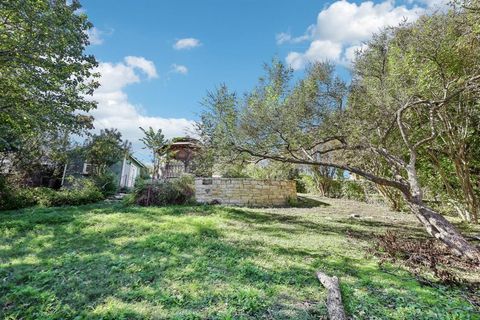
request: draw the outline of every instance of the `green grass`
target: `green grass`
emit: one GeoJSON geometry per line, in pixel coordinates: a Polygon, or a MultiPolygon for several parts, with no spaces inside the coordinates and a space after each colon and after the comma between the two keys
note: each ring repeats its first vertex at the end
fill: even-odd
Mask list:
{"type": "Polygon", "coordinates": [[[424,286],[399,266],[379,266],[377,260],[365,253],[373,234],[390,229],[399,229],[412,234],[424,234],[410,215],[387,212],[383,209],[349,201],[331,201],[328,205],[310,208],[245,209],[207,206],[152,208],[126,207],[108,204],[46,209],[30,209],[0,213],[0,319],[326,319],[325,292],[315,277],[315,271],[321,269],[340,278],[347,312],[356,319],[480,319],[478,311],[466,300],[460,287],[424,286]],[[361,219],[349,219],[351,213],[361,213],[361,219]]]}

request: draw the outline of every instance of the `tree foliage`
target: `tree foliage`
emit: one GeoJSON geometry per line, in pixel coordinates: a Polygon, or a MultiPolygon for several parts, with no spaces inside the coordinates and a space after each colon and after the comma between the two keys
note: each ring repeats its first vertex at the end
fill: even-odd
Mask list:
{"type": "Polygon", "coordinates": [[[85,155],[88,163],[92,165],[92,173],[98,176],[106,173],[108,168],[123,158],[129,151],[130,147],[130,142],[122,140],[121,133],[116,129],[105,129],[100,131],[100,133],[92,135],[86,143],[85,150],[85,155]]]}
{"type": "MultiPolygon", "coordinates": [[[[392,150],[401,157],[415,149],[415,157],[418,179],[430,191],[453,203],[463,218],[468,221],[478,222],[479,200],[479,170],[476,158],[479,149],[478,138],[480,128],[478,80],[480,62],[478,34],[469,21],[472,13],[453,10],[447,13],[421,17],[417,22],[386,30],[371,41],[368,49],[358,57],[355,67],[355,80],[351,96],[351,119],[355,119],[355,128],[361,128],[359,137],[366,141],[373,141],[384,148],[392,150]],[[401,117],[401,126],[397,126],[401,117]]],[[[376,168],[385,171],[393,170],[389,163],[375,161],[376,168]]]]}
{"type": "Polygon", "coordinates": [[[0,93],[0,152],[13,151],[17,150],[22,141],[40,132],[54,132],[61,130],[79,133],[86,128],[90,128],[92,118],[84,113],[95,107],[95,102],[86,98],[98,86],[93,69],[97,64],[94,57],[84,53],[85,46],[89,45],[87,32],[92,26],[85,14],[79,12],[80,5],[76,0],[71,2],[42,0],[4,0],[0,4],[0,93]]]}
{"type": "MultiPolygon", "coordinates": [[[[260,79],[257,87],[240,100],[223,88],[210,98],[209,110],[201,117],[208,129],[203,131],[211,141],[235,154],[261,159],[334,168],[354,173],[385,188],[392,188],[402,195],[412,211],[422,223],[429,234],[443,241],[456,253],[474,259],[480,259],[480,253],[461,236],[447,220],[424,203],[424,189],[429,185],[421,178],[422,163],[429,151],[442,155],[453,164],[463,151],[460,170],[455,170],[456,177],[462,184],[468,181],[473,184],[472,176],[473,154],[477,152],[473,144],[478,132],[477,113],[480,90],[480,74],[478,12],[452,8],[452,10],[421,17],[416,23],[404,23],[398,27],[386,29],[371,40],[364,51],[360,52],[354,65],[352,86],[348,88],[335,74],[333,65],[326,63],[317,63],[310,66],[303,79],[293,82],[292,71],[276,61],[266,69],[266,76],[260,79]]],[[[477,214],[472,210],[471,220],[476,221],[477,214]]]]}
{"type": "Polygon", "coordinates": [[[147,130],[141,127],[140,126],[140,130],[144,133],[144,137],[139,140],[145,145],[144,149],[148,149],[152,153],[153,169],[153,173],[152,178],[154,179],[158,177],[160,165],[160,157],[166,152],[165,148],[169,143],[163,134],[161,128],[156,131],[151,127],[147,130]]]}

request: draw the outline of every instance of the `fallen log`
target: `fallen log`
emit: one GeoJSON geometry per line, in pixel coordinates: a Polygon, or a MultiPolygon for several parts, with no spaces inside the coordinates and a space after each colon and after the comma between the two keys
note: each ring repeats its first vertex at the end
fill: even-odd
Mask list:
{"type": "Polygon", "coordinates": [[[328,290],[327,299],[327,308],[330,320],[346,320],[347,318],[345,314],[344,309],[342,302],[340,289],[339,282],[338,278],[335,276],[331,277],[322,272],[318,271],[317,273],[317,277],[323,286],[328,290]]]}

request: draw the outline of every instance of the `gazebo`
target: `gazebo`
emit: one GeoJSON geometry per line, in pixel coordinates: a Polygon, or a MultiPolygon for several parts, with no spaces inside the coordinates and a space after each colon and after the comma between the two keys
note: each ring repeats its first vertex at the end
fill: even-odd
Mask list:
{"type": "Polygon", "coordinates": [[[167,146],[162,150],[162,155],[160,169],[160,178],[176,178],[186,173],[190,173],[192,168],[192,161],[200,147],[198,140],[190,137],[180,137],[173,139],[172,143],[167,146]]]}

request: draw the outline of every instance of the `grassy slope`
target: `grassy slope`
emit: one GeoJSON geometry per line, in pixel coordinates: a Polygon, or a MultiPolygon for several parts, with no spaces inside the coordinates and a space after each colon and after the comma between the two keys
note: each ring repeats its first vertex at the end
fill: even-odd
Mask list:
{"type": "Polygon", "coordinates": [[[353,202],[329,200],[330,206],[300,209],[242,209],[211,207],[128,208],[104,204],[76,207],[26,210],[0,213],[0,319],[48,319],[52,318],[105,319],[259,319],[325,319],[325,292],[314,276],[316,269],[340,276],[347,312],[359,319],[480,319],[479,313],[463,297],[460,288],[422,286],[406,272],[397,267],[379,267],[376,260],[365,253],[373,232],[383,232],[387,228],[423,234],[411,216],[389,213],[383,209],[353,202]],[[348,219],[351,213],[361,213],[361,219],[348,219]]]}

